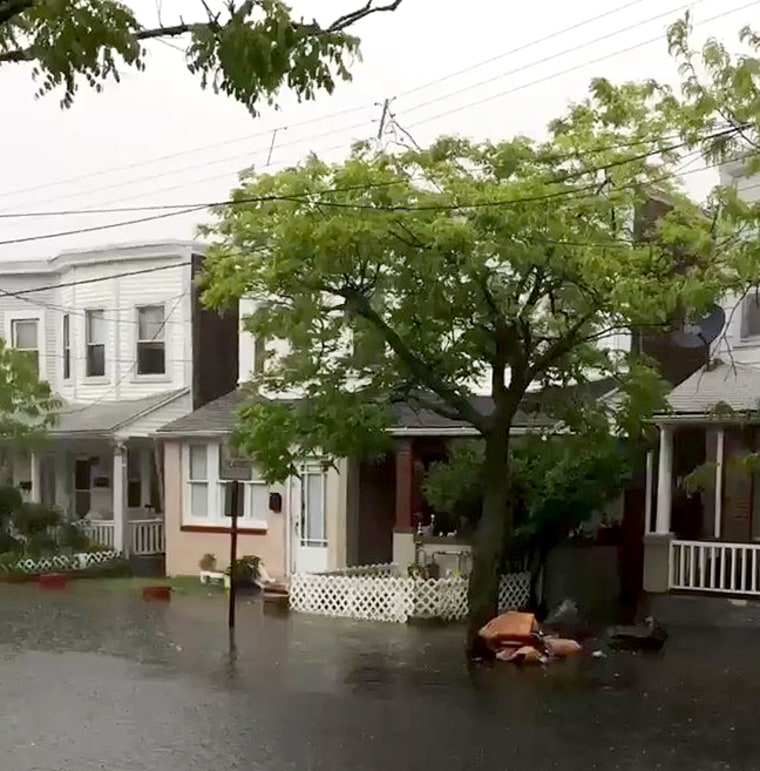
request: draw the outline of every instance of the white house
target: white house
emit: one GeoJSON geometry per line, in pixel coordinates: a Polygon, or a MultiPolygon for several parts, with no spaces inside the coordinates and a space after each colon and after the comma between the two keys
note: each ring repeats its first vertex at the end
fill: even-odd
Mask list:
{"type": "Polygon", "coordinates": [[[87,517],[98,540],[126,552],[162,551],[162,461],[152,435],[160,427],[234,387],[237,374],[237,310],[227,318],[201,308],[194,276],[199,271],[205,246],[195,242],[173,241],[108,247],[95,250],[64,252],[49,260],[0,264],[0,328],[10,344],[29,353],[63,405],[45,445],[30,455],[13,451],[10,467],[13,482],[26,490],[30,500],[54,503],[72,516],[87,517]]]}

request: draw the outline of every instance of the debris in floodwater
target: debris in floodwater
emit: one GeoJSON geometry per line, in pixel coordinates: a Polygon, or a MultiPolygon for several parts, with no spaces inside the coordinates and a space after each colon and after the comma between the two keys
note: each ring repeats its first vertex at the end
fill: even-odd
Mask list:
{"type": "Polygon", "coordinates": [[[544,635],[533,614],[510,611],[494,618],[480,630],[479,634],[498,660],[507,661],[519,664],[543,664],[553,659],[571,656],[580,653],[582,648],[575,640],[553,636],[544,635]]]}
{"type": "Polygon", "coordinates": [[[613,647],[634,650],[659,650],[664,644],[668,637],[667,630],[651,616],[645,619],[643,624],[613,627],[609,632],[609,644],[613,647]]]}

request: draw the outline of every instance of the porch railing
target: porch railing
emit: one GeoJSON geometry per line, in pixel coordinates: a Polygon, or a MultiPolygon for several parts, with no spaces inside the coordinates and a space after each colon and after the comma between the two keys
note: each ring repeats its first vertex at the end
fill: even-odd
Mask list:
{"type": "Polygon", "coordinates": [[[670,549],[670,589],[751,595],[760,595],[760,544],[707,542],[673,540],[670,549]]]}
{"type": "Polygon", "coordinates": [[[165,552],[164,535],[164,523],[163,519],[148,519],[144,520],[134,520],[130,521],[131,535],[131,553],[139,556],[143,556],[161,554],[165,552]]]}
{"type": "MultiPolygon", "coordinates": [[[[163,519],[158,519],[131,520],[129,523],[130,553],[139,556],[147,556],[161,554],[165,552],[165,544],[164,523],[163,519]]],[[[95,543],[102,547],[115,548],[115,532],[113,520],[85,520],[81,524],[84,533],[95,543]]]]}
{"type": "Polygon", "coordinates": [[[114,525],[113,521],[82,520],[80,526],[89,539],[99,546],[114,549],[115,540],[114,525]]]}

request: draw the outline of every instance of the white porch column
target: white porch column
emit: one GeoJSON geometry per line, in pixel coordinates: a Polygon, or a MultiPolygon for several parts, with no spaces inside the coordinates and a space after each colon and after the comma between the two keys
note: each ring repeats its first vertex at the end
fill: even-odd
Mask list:
{"type": "Polygon", "coordinates": [[[117,443],[114,448],[112,489],[113,499],[114,547],[128,557],[131,544],[129,538],[128,521],[126,514],[126,487],[125,483],[127,455],[125,444],[117,443]]]}
{"type": "Polygon", "coordinates": [[[68,479],[69,467],[67,460],[67,455],[62,451],[57,451],[54,457],[54,466],[55,504],[67,517],[71,515],[74,509],[73,500],[69,499],[70,480],[68,479]]]}
{"type": "Polygon", "coordinates": [[[721,535],[722,511],[723,489],[723,474],[725,443],[725,430],[722,428],[717,432],[715,480],[714,530],[713,534],[716,539],[720,539],[721,535]]]}
{"type": "Polygon", "coordinates": [[[650,533],[652,525],[652,504],[653,492],[654,470],[654,454],[651,450],[647,452],[646,459],[645,494],[644,521],[644,534],[650,533]]]}
{"type": "Polygon", "coordinates": [[[36,452],[30,452],[30,477],[31,487],[29,495],[30,502],[35,503],[39,503],[41,500],[41,484],[40,457],[36,452]]]}
{"type": "Polygon", "coordinates": [[[658,473],[656,521],[655,533],[660,534],[670,534],[671,522],[672,494],[673,437],[673,428],[667,424],[659,426],[660,434],[660,439],[658,473]]]}

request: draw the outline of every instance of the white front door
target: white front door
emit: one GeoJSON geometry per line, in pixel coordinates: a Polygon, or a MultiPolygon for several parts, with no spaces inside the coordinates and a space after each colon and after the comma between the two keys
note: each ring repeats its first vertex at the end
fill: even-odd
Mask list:
{"type": "Polygon", "coordinates": [[[328,569],[328,546],[326,520],[326,497],[327,475],[319,465],[308,465],[300,469],[300,477],[294,480],[291,512],[293,572],[305,572],[312,573],[323,572],[328,569]]]}

